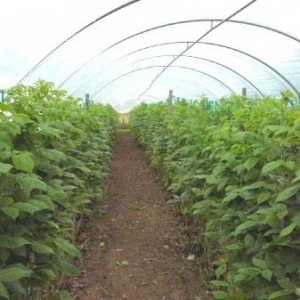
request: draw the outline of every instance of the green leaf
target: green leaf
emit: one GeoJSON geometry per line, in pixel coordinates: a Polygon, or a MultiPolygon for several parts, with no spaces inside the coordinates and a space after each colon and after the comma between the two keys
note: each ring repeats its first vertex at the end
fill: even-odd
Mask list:
{"type": "Polygon", "coordinates": [[[261,259],[253,258],[252,261],[253,265],[263,270],[267,269],[268,267],[265,261],[261,259]]]}
{"type": "Polygon", "coordinates": [[[238,191],[233,190],[233,191],[228,192],[228,193],[224,199],[222,201],[223,203],[227,203],[232,202],[230,201],[237,199],[235,198],[239,197],[239,195],[238,191]]]}
{"type": "Polygon", "coordinates": [[[30,213],[32,215],[37,211],[41,210],[40,209],[40,208],[33,205],[27,202],[20,202],[15,204],[14,203],[14,207],[15,207],[21,211],[30,213]]]}
{"type": "Polygon", "coordinates": [[[270,193],[268,192],[261,192],[263,193],[259,193],[257,197],[257,203],[260,204],[270,199],[270,193]]]}
{"type": "Polygon", "coordinates": [[[300,188],[300,184],[297,184],[282,191],[277,195],[276,202],[280,202],[290,198],[298,192],[300,188]]]}
{"type": "Polygon", "coordinates": [[[1,163],[0,161],[0,172],[1,174],[5,174],[9,173],[10,169],[11,171],[12,165],[4,163],[1,163]]]}
{"type": "Polygon", "coordinates": [[[258,181],[252,184],[243,186],[244,187],[240,190],[244,191],[256,189],[258,189],[264,186],[265,186],[265,182],[261,181],[258,181]]]}
{"type": "Polygon", "coordinates": [[[21,153],[14,155],[12,158],[13,163],[16,168],[16,169],[24,171],[28,173],[32,173],[33,169],[35,164],[34,161],[29,153],[21,153]]]}
{"type": "Polygon", "coordinates": [[[0,282],[0,297],[2,297],[6,299],[11,299],[9,296],[8,292],[6,288],[3,283],[0,282]]]}
{"type": "Polygon", "coordinates": [[[26,295],[26,291],[24,287],[23,288],[22,284],[17,281],[13,281],[15,282],[6,282],[5,285],[9,291],[13,291],[13,295],[14,294],[26,295]]]}
{"type": "Polygon", "coordinates": [[[249,234],[247,234],[244,239],[244,244],[248,247],[252,247],[254,245],[255,241],[253,237],[249,234]]]}
{"type": "Polygon", "coordinates": [[[245,248],[244,245],[239,243],[239,244],[237,243],[235,244],[227,245],[226,248],[228,251],[235,251],[240,250],[245,248]]]}
{"type": "Polygon", "coordinates": [[[57,162],[64,161],[66,160],[66,155],[62,152],[55,149],[45,149],[43,152],[43,156],[48,158],[49,160],[53,160],[57,162]]]}
{"type": "Polygon", "coordinates": [[[13,120],[22,124],[31,123],[33,123],[33,121],[31,120],[29,115],[25,114],[14,114],[13,119],[15,119],[13,120]]]}
{"type": "Polygon", "coordinates": [[[265,261],[261,259],[256,258],[252,258],[252,262],[254,266],[259,268],[263,270],[266,270],[268,267],[265,261]]]}
{"type": "Polygon", "coordinates": [[[55,209],[55,205],[50,197],[46,195],[35,195],[35,199],[30,200],[30,203],[32,203],[37,206],[41,208],[42,208],[40,203],[44,203],[42,204],[47,205],[48,209],[52,210],[53,212],[55,209]],[[34,202],[37,200],[39,203],[34,202]]]}
{"type": "Polygon", "coordinates": [[[26,258],[27,253],[26,248],[25,246],[23,246],[16,248],[12,249],[12,251],[15,255],[20,256],[26,258]]]}
{"type": "Polygon", "coordinates": [[[54,270],[53,270],[49,268],[41,268],[37,270],[36,269],[35,274],[36,274],[41,277],[45,279],[46,279],[46,281],[57,279],[57,275],[55,274],[54,270]]]}
{"type": "Polygon", "coordinates": [[[230,299],[229,294],[225,292],[221,291],[217,291],[212,293],[216,300],[217,299],[230,299]]]}
{"type": "Polygon", "coordinates": [[[247,274],[243,273],[239,273],[235,275],[234,276],[234,282],[236,283],[240,283],[246,281],[247,281],[247,280],[249,276],[247,274]]]}
{"type": "Polygon", "coordinates": [[[52,205],[50,208],[48,204],[49,203],[46,203],[42,201],[34,199],[30,199],[28,203],[36,207],[37,208],[39,209],[37,210],[43,210],[48,209],[53,210],[53,209],[52,205]]]}
{"type": "Polygon", "coordinates": [[[78,189],[78,187],[73,185],[65,185],[67,186],[63,186],[63,190],[66,191],[72,191],[76,189],[78,189]]]}
{"type": "Polygon", "coordinates": [[[80,269],[73,265],[69,263],[65,262],[61,262],[59,263],[60,271],[67,276],[79,276],[81,273],[80,269]]]}
{"type": "Polygon", "coordinates": [[[72,257],[76,257],[79,258],[81,257],[81,253],[80,252],[76,247],[66,240],[65,239],[57,238],[54,241],[57,246],[63,251],[67,254],[72,257]]]}
{"type": "Polygon", "coordinates": [[[294,170],[295,166],[295,161],[287,161],[286,160],[285,165],[289,170],[294,170]]]}
{"type": "Polygon", "coordinates": [[[255,157],[251,157],[247,159],[244,164],[245,167],[248,171],[252,169],[259,161],[259,159],[255,157]]]}
{"type": "Polygon", "coordinates": [[[296,287],[296,282],[287,277],[283,277],[281,278],[277,278],[277,281],[280,287],[285,290],[294,291],[296,287]]]}
{"type": "Polygon", "coordinates": [[[4,265],[5,263],[9,257],[10,253],[10,251],[2,247],[0,247],[0,260],[4,265]]]}
{"type": "Polygon", "coordinates": [[[33,250],[37,252],[37,253],[50,254],[54,254],[54,252],[52,248],[42,243],[37,242],[33,242],[32,245],[33,250]]]}
{"type": "Polygon", "coordinates": [[[29,277],[32,273],[33,272],[29,269],[24,267],[23,268],[17,267],[13,267],[9,268],[0,270],[0,282],[13,282],[25,277],[29,277]]]}
{"type": "Polygon", "coordinates": [[[62,176],[64,172],[63,169],[53,164],[47,164],[42,168],[44,172],[54,177],[57,176],[61,177],[62,176]]]}
{"type": "Polygon", "coordinates": [[[300,177],[300,168],[299,170],[295,172],[296,176],[300,177]]]}
{"type": "MultiPolygon", "coordinates": [[[[5,142],[0,138],[0,150],[3,151],[3,149],[5,153],[6,150],[10,150],[12,148],[9,146],[10,145],[5,142]]],[[[0,156],[1,157],[2,157],[2,153],[0,156]]]]}
{"type": "Polygon", "coordinates": [[[280,126],[281,128],[277,130],[275,134],[274,133],[274,137],[275,137],[283,133],[288,133],[290,131],[290,127],[288,126],[280,126]]]}
{"type": "Polygon", "coordinates": [[[268,131],[275,132],[279,132],[277,131],[282,132],[280,131],[284,129],[285,131],[287,130],[287,126],[277,125],[269,125],[265,127],[264,130],[265,131],[270,130],[268,131]]]}
{"type": "Polygon", "coordinates": [[[20,247],[27,244],[31,244],[29,241],[21,237],[13,237],[2,235],[0,235],[1,247],[12,249],[20,247]]]}
{"type": "Polygon", "coordinates": [[[60,296],[59,300],[74,300],[74,299],[68,292],[64,291],[62,291],[61,293],[60,291],[59,298],[60,296]]]}
{"type": "Polygon", "coordinates": [[[246,268],[241,268],[237,271],[241,273],[241,274],[245,274],[252,277],[257,275],[260,274],[261,270],[259,268],[253,267],[244,267],[246,268]]]}
{"type": "Polygon", "coordinates": [[[208,177],[209,177],[209,175],[199,174],[200,175],[195,175],[194,178],[198,179],[202,180],[200,179],[204,179],[208,177]]]}
{"type": "Polygon", "coordinates": [[[8,112],[12,114],[16,113],[15,112],[12,106],[9,105],[2,102],[0,102],[0,111],[4,112],[8,112]]]}
{"type": "Polygon", "coordinates": [[[14,204],[14,199],[11,197],[1,197],[0,200],[0,207],[5,207],[10,206],[13,202],[14,204]]]}
{"type": "Polygon", "coordinates": [[[14,122],[9,122],[4,125],[6,125],[4,130],[7,131],[4,133],[7,133],[12,136],[16,137],[17,135],[21,133],[21,126],[14,122]]]}
{"type": "Polygon", "coordinates": [[[6,207],[0,208],[0,210],[8,216],[12,218],[13,220],[17,220],[16,219],[19,215],[19,209],[16,207],[12,207],[12,206],[10,207],[6,207]]]}
{"type": "Polygon", "coordinates": [[[300,176],[299,175],[295,177],[291,182],[292,183],[294,183],[300,181],[300,176]]]}
{"type": "Polygon", "coordinates": [[[280,238],[288,235],[295,229],[296,226],[297,228],[298,223],[294,222],[293,221],[290,225],[285,228],[281,230],[279,236],[280,238]]]}
{"type": "Polygon", "coordinates": [[[226,273],[228,269],[227,261],[222,259],[218,261],[217,260],[218,265],[219,265],[215,272],[217,277],[218,278],[226,273]]]}
{"type": "Polygon", "coordinates": [[[4,161],[11,157],[12,154],[11,151],[4,150],[6,151],[1,151],[0,154],[0,161],[4,161]]]}
{"type": "Polygon", "coordinates": [[[39,126],[39,128],[41,132],[42,133],[48,136],[56,137],[56,138],[60,139],[60,137],[61,131],[50,126],[44,123],[40,123],[39,126]]]}
{"type": "Polygon", "coordinates": [[[286,216],[287,216],[289,212],[287,206],[285,204],[281,203],[276,203],[278,204],[275,204],[274,208],[276,209],[278,218],[281,220],[282,219],[286,216]]]}
{"type": "Polygon", "coordinates": [[[211,284],[215,286],[228,287],[231,285],[227,282],[226,281],[214,280],[213,280],[209,282],[211,283],[211,284]]]}
{"type": "Polygon", "coordinates": [[[16,174],[16,181],[25,192],[29,193],[34,189],[46,190],[47,186],[44,182],[39,179],[35,174],[30,175],[26,174],[23,174],[19,173],[21,174],[16,174]]]}
{"type": "Polygon", "coordinates": [[[269,281],[271,281],[272,275],[272,271],[267,269],[262,271],[262,276],[269,281]]]}
{"type": "Polygon", "coordinates": [[[252,227],[256,225],[258,225],[257,221],[247,221],[241,224],[235,229],[234,234],[235,236],[239,234],[244,230],[252,227]]]}
{"type": "Polygon", "coordinates": [[[51,221],[46,221],[45,223],[56,229],[59,229],[59,225],[53,221],[49,220],[51,221]]]}
{"type": "MultiPolygon", "coordinates": [[[[278,290],[280,291],[273,292],[273,293],[269,295],[268,300],[276,299],[281,297],[289,295],[294,294],[294,291],[288,290],[278,290]]],[[[282,297],[281,299],[283,299],[282,297]]]]}
{"type": "Polygon", "coordinates": [[[277,161],[273,161],[269,163],[265,164],[262,170],[262,174],[267,174],[283,165],[284,165],[284,161],[282,160],[275,160],[277,161]]]}

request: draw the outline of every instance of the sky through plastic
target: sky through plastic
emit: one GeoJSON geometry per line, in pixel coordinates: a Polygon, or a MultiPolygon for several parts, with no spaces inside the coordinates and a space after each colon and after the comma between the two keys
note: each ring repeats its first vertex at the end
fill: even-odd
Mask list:
{"type": "Polygon", "coordinates": [[[169,89],[173,89],[176,96],[194,100],[204,93],[209,99],[214,100],[233,93],[240,94],[245,87],[249,96],[260,97],[264,95],[278,96],[282,90],[291,90],[298,98],[300,94],[300,20],[298,16],[300,9],[299,0],[154,0],[113,1],[95,0],[2,0],[1,5],[0,30],[1,34],[0,51],[0,89],[8,88],[18,83],[31,84],[40,79],[53,82],[55,86],[65,89],[74,96],[83,98],[87,92],[93,101],[110,104],[120,111],[128,111],[140,102],[154,102],[167,98],[169,89]]]}

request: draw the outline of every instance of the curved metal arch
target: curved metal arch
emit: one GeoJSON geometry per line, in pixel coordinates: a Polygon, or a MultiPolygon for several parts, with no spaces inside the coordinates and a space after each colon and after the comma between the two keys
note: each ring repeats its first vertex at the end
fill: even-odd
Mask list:
{"type": "Polygon", "coordinates": [[[195,41],[190,45],[187,45],[187,48],[181,52],[166,65],[166,67],[161,70],[154,78],[150,83],[148,87],[141,93],[140,97],[142,97],[153,85],[162,75],[167,69],[173,65],[175,61],[176,61],[183,55],[193,47],[204,38],[210,34],[213,31],[224,24],[227,20],[229,20],[247,8],[254,4],[257,0],[252,0],[247,3],[231,14],[221,22],[214,26],[210,26],[212,27],[204,33],[195,41]]]}
{"type": "Polygon", "coordinates": [[[45,56],[35,65],[19,80],[18,84],[22,83],[23,81],[35,71],[45,62],[61,47],[72,39],[79,34],[96,23],[112,14],[117,12],[122,9],[135,3],[140,1],[142,0],[132,0],[128,2],[127,2],[104,14],[99,17],[93,21],[84,26],[66,39],[53,49],[45,56]]]}
{"type": "MultiPolygon", "coordinates": [[[[128,40],[138,36],[149,32],[155,30],[176,25],[180,25],[184,24],[200,22],[221,22],[225,20],[221,19],[215,18],[208,19],[197,19],[187,20],[169,23],[153,27],[139,32],[129,36],[121,40],[106,48],[102,51],[98,53],[90,59],[83,64],[69,75],[65,80],[61,82],[58,88],[60,88],[72,77],[88,64],[101,55],[107,51],[120,44],[128,40]]],[[[247,25],[256,27],[271,31],[284,36],[293,40],[300,43],[300,39],[297,38],[287,33],[274,28],[256,23],[246,21],[229,19],[225,21],[229,23],[234,23],[247,25]]]]}
{"type": "MultiPolygon", "coordinates": [[[[300,94],[299,92],[289,80],[277,70],[273,67],[264,61],[248,53],[238,49],[224,45],[216,43],[203,42],[199,42],[196,44],[201,44],[208,45],[225,48],[239,53],[247,56],[262,64],[266,67],[271,70],[285,82],[297,95],[300,99],[300,94]]],[[[121,57],[114,61],[117,61],[121,59],[131,55],[151,48],[168,45],[179,44],[184,44],[195,43],[192,41],[180,41],[178,42],[168,42],[164,43],[156,44],[142,48],[139,49],[131,52],[121,57]]]]}
{"type": "MultiPolygon", "coordinates": [[[[227,66],[218,62],[213,60],[200,57],[196,56],[184,55],[181,57],[185,57],[202,60],[215,64],[216,64],[234,73],[240,77],[256,90],[260,96],[262,96],[263,98],[264,95],[260,89],[256,86],[248,79],[244,76],[238,72],[227,66]]],[[[159,56],[155,56],[137,60],[131,63],[137,62],[153,58],[166,57],[173,57],[177,55],[157,55],[159,56]]],[[[76,93],[76,91],[81,87],[79,87],[72,93],[76,93]]]]}
{"type": "MultiPolygon", "coordinates": [[[[203,60],[220,66],[234,73],[240,77],[256,90],[263,98],[264,96],[264,95],[261,90],[257,87],[249,80],[244,76],[238,72],[227,66],[216,61],[209,59],[201,57],[188,55],[182,55],[182,57],[192,58],[194,59],[203,60]]],[[[154,58],[165,57],[172,57],[177,55],[157,55],[159,56],[155,56],[149,57],[132,62],[133,63],[150,59],[154,58]]]]}
{"type": "MultiPolygon", "coordinates": [[[[117,85],[116,87],[114,86],[112,91],[103,91],[100,96],[100,99],[110,99],[110,95],[115,92],[115,91],[120,89],[121,90],[126,83],[117,83],[117,85]]],[[[217,100],[218,96],[214,89],[209,86],[209,83],[205,84],[202,84],[209,93],[214,96],[215,100],[216,98],[217,100]]],[[[154,97],[161,101],[166,101],[168,96],[166,95],[165,97],[159,96],[161,97],[154,97]]],[[[136,99],[138,99],[140,97],[140,99],[143,99],[143,97],[148,97],[146,96],[150,94],[146,94],[141,97],[139,96],[141,95],[136,95],[136,99]]],[[[121,77],[124,77],[131,74],[135,72],[132,72],[128,72],[129,74],[122,74],[125,75],[121,77]]],[[[136,71],[136,72],[140,71],[143,71],[144,68],[140,68],[141,70],[136,71]]],[[[97,94],[94,94],[93,97],[96,97],[97,94]]],[[[145,68],[148,69],[152,67],[150,67],[145,68]]],[[[116,82],[118,79],[117,79],[113,82],[116,82]]],[[[97,101],[95,98],[94,101],[97,101]]],[[[153,69],[155,67],[154,65],[153,69]]],[[[122,78],[118,78],[120,79],[122,78]]],[[[113,103],[112,105],[114,105],[113,103]]],[[[200,85],[201,87],[201,84],[200,85]]],[[[101,100],[100,101],[101,103],[101,100]]]]}
{"type": "MultiPolygon", "coordinates": [[[[165,101],[167,99],[167,95],[164,99],[162,96],[158,97],[160,96],[156,96],[149,94],[143,95],[146,97],[154,98],[161,101],[165,101]]],[[[105,99],[110,96],[110,95],[112,92],[108,90],[107,93],[105,90],[102,94],[101,92],[101,99],[105,99]]],[[[123,88],[126,84],[127,83],[118,83],[116,87],[115,85],[114,88],[113,92],[115,92],[115,91],[123,88]]],[[[131,95],[132,97],[136,97],[138,95],[131,95]]],[[[114,103],[111,104],[114,105],[114,103]]],[[[128,95],[127,97],[129,97],[128,95]]],[[[72,95],[73,97],[73,94],[72,95]]]]}
{"type": "MultiPolygon", "coordinates": [[[[139,68],[128,72],[117,77],[112,80],[103,86],[94,93],[91,97],[92,100],[100,91],[101,91],[114,82],[126,76],[139,71],[155,68],[164,68],[167,66],[149,66],[147,67],[139,68]]],[[[211,75],[196,69],[187,67],[179,66],[170,66],[170,68],[178,68],[190,70],[200,73],[209,77],[220,83],[222,85],[232,93],[235,94],[235,92],[226,84],[217,78],[211,75]]]]}
{"type": "MultiPolygon", "coordinates": [[[[135,34],[129,36],[117,42],[103,50],[100,54],[104,53],[114,47],[128,40],[151,31],[159,29],[176,25],[180,25],[189,23],[202,22],[222,22],[225,20],[223,19],[211,19],[207,18],[209,19],[199,19],[187,20],[169,23],[153,27],[139,32],[135,34]]],[[[227,23],[235,23],[247,25],[256,27],[272,31],[279,34],[284,35],[284,36],[292,39],[300,43],[299,39],[293,36],[281,31],[274,28],[256,23],[238,20],[234,20],[230,19],[225,21],[227,23]]]]}

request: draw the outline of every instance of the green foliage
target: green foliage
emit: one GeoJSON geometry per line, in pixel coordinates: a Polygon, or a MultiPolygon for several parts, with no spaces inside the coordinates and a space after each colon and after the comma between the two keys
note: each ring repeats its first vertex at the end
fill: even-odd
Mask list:
{"type": "MultiPolygon", "coordinates": [[[[47,287],[52,281],[59,280],[64,276],[79,275],[79,270],[69,262],[72,258],[80,258],[80,253],[72,243],[79,227],[82,214],[90,213],[89,205],[100,200],[105,190],[108,173],[107,167],[111,156],[111,147],[116,134],[116,114],[111,107],[96,104],[85,108],[80,107],[77,100],[67,95],[65,91],[54,89],[53,85],[40,80],[33,86],[20,85],[10,89],[4,103],[0,103],[0,250],[0,299],[22,299],[38,287],[47,287]]],[[[70,299],[67,293],[62,293],[56,299],[70,299]]]]}
{"type": "Polygon", "coordinates": [[[132,132],[138,142],[145,147],[153,165],[162,168],[167,188],[174,194],[174,203],[178,203],[185,214],[199,219],[199,232],[208,239],[214,249],[218,249],[214,254],[215,262],[208,255],[206,265],[210,266],[215,278],[212,283],[220,289],[214,292],[215,299],[255,299],[259,300],[276,299],[293,300],[299,293],[300,281],[299,276],[300,264],[298,258],[300,254],[300,162],[299,158],[300,144],[299,136],[300,122],[300,110],[286,99],[292,95],[284,91],[280,101],[268,97],[254,100],[235,96],[222,99],[217,103],[209,103],[206,98],[190,103],[180,100],[173,105],[173,114],[168,114],[168,104],[162,103],[149,105],[143,104],[133,110],[130,117],[132,132]]]}

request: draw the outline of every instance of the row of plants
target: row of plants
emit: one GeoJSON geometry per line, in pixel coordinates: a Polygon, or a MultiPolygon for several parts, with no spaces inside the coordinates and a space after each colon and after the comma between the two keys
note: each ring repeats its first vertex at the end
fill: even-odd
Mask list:
{"type": "Polygon", "coordinates": [[[253,299],[260,300],[283,299],[288,300],[297,299],[300,294],[300,186],[300,107],[291,101],[289,93],[285,92],[280,100],[267,97],[260,99],[249,99],[237,96],[222,99],[216,103],[209,102],[205,97],[198,101],[176,101],[171,108],[167,103],[149,104],[142,104],[133,110],[130,117],[132,132],[137,142],[144,146],[153,166],[159,167],[163,171],[165,185],[175,195],[173,200],[197,226],[201,253],[202,270],[210,280],[211,285],[215,287],[213,294],[216,299],[253,299]]]}
{"type": "Polygon", "coordinates": [[[65,91],[55,89],[53,84],[39,80],[34,86],[18,85],[7,91],[7,96],[0,106],[0,276],[0,299],[71,299],[67,292],[59,292],[55,289],[65,276],[77,275],[81,272],[71,263],[72,259],[80,257],[80,251],[73,245],[84,214],[91,214],[91,205],[101,200],[105,190],[112,145],[116,135],[116,113],[111,107],[95,104],[85,107],[81,107],[78,100],[71,97],[65,91]]]}

